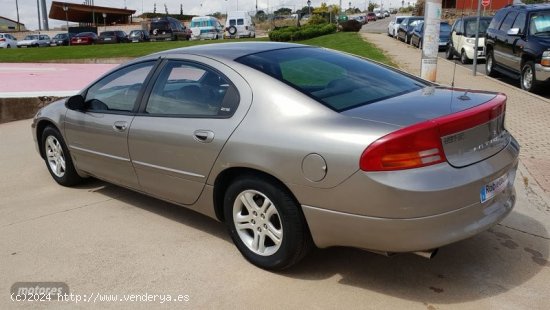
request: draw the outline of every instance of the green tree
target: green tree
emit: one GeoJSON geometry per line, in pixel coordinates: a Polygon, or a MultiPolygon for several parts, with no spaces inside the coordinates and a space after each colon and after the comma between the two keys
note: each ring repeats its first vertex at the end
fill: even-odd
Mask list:
{"type": "Polygon", "coordinates": [[[368,7],[368,11],[371,12],[373,12],[375,8],[377,8],[380,6],[376,3],[371,3],[373,2],[369,3],[368,7]]]}
{"type": "Polygon", "coordinates": [[[274,11],[275,16],[276,15],[281,16],[291,15],[292,14],[292,10],[290,8],[286,8],[284,7],[274,11]]]}

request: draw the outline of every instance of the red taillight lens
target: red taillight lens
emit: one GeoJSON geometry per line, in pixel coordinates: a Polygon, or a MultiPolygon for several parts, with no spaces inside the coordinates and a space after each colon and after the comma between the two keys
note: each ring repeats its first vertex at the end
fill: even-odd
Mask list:
{"type": "Polygon", "coordinates": [[[0,42],[2,42],[6,41],[5,38],[0,38],[0,42]]]}
{"type": "Polygon", "coordinates": [[[488,122],[505,113],[506,96],[500,94],[488,102],[466,110],[427,121],[404,128],[391,133],[379,139],[367,147],[360,159],[360,169],[364,171],[386,171],[416,168],[436,164],[446,161],[442,144],[441,137],[460,132],[488,122]]]}
{"type": "Polygon", "coordinates": [[[431,121],[427,121],[413,126],[404,128],[383,137],[371,144],[363,153],[360,160],[360,169],[366,171],[382,171],[408,169],[430,165],[446,161],[437,125],[431,121]]]}

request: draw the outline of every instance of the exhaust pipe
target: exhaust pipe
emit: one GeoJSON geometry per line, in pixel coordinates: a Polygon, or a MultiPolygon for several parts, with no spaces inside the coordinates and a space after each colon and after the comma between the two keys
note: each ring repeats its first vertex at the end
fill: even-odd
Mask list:
{"type": "Polygon", "coordinates": [[[437,253],[438,252],[438,248],[435,249],[422,251],[416,251],[411,253],[428,259],[429,259],[433,258],[437,253]]]}

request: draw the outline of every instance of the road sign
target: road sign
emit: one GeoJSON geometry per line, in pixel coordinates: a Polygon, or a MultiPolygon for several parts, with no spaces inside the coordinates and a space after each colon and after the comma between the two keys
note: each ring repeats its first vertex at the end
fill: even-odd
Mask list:
{"type": "Polygon", "coordinates": [[[481,4],[482,4],[483,7],[487,7],[489,6],[491,1],[489,0],[482,0],[481,4]]]}

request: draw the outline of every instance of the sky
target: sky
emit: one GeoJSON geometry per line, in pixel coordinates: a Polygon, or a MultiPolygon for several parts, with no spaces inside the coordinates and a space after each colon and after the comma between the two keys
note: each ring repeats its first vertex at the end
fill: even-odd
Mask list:
{"type": "MultiPolygon", "coordinates": [[[[197,15],[203,15],[217,12],[236,11],[234,10],[255,11],[256,0],[142,0],[94,0],[95,6],[101,6],[123,8],[126,6],[129,9],[136,10],[136,16],[144,12],[152,12],[155,1],[157,8],[157,12],[164,12],[164,4],[167,5],[169,14],[177,14],[180,10],[180,4],[183,4],[184,14],[197,15]]],[[[26,28],[32,30],[38,29],[37,0],[17,0],[19,7],[19,12],[20,22],[25,24],[26,28]]],[[[267,10],[272,11],[282,7],[288,7],[294,10],[302,7],[307,6],[307,0],[257,0],[259,10],[267,10]]],[[[17,20],[16,7],[16,0],[0,0],[0,16],[8,18],[13,20],[17,20]]],[[[347,10],[350,1],[354,7],[364,10],[369,0],[345,0],[342,3],[343,8],[347,10]]],[[[400,7],[401,0],[370,0],[378,4],[383,3],[385,8],[394,7],[400,7]]],[[[312,7],[320,6],[323,1],[329,4],[339,4],[340,0],[311,0],[312,7]]],[[[50,28],[57,27],[65,24],[65,21],[48,19],[50,28]]],[[[79,4],[84,3],[84,0],[77,1],[69,0],[63,1],[59,0],[57,1],[79,4]]],[[[51,0],[47,0],[46,3],[48,15],[51,5],[51,0]]]]}

